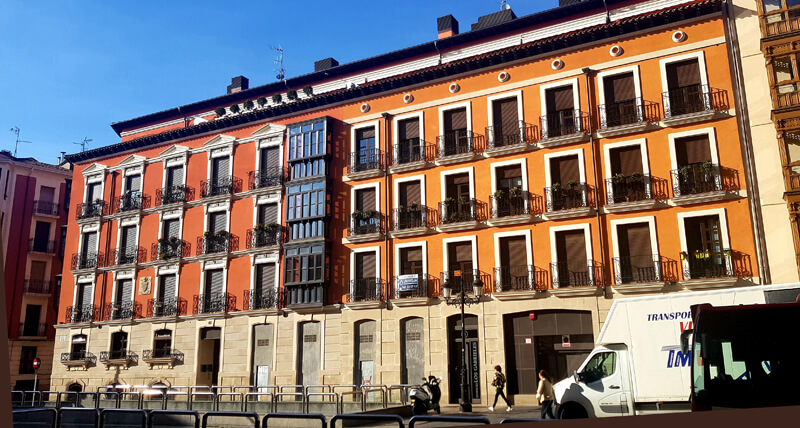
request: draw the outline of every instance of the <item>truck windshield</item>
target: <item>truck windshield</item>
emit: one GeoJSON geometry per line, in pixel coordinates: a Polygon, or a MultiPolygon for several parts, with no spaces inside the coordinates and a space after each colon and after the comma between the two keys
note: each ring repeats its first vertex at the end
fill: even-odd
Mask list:
{"type": "Polygon", "coordinates": [[[581,373],[581,379],[586,383],[591,383],[614,374],[616,367],[616,354],[612,352],[603,352],[594,355],[588,362],[581,373]]]}
{"type": "Polygon", "coordinates": [[[695,325],[693,356],[693,395],[696,402],[707,406],[737,408],[794,405],[800,404],[800,394],[795,393],[800,377],[800,343],[787,332],[800,318],[800,304],[782,307],[762,308],[740,308],[723,311],[706,311],[700,313],[695,325]]]}

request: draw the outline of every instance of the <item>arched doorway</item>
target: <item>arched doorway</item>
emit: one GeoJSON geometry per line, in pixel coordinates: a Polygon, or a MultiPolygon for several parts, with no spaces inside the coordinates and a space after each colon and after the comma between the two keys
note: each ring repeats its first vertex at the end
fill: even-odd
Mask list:
{"type": "Polygon", "coordinates": [[[424,322],[422,318],[418,317],[412,317],[401,320],[401,383],[406,384],[417,384],[425,375],[425,357],[424,334],[424,322]]]}
{"type": "Polygon", "coordinates": [[[355,385],[375,384],[374,372],[375,348],[376,322],[372,320],[364,320],[355,324],[355,354],[354,381],[355,385]]]}
{"type": "Polygon", "coordinates": [[[480,355],[478,337],[478,319],[477,315],[466,314],[464,321],[466,333],[466,348],[462,349],[461,315],[451,315],[447,320],[448,342],[449,380],[448,382],[450,403],[457,404],[461,396],[460,386],[461,382],[462,351],[466,351],[466,381],[470,396],[465,398],[473,403],[480,404],[481,396],[480,355]]]}

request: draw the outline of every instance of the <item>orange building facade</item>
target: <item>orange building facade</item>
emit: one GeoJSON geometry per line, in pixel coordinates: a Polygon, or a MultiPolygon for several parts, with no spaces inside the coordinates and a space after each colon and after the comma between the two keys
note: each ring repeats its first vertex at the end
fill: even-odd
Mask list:
{"type": "Polygon", "coordinates": [[[430,373],[445,376],[443,401],[458,402],[462,348],[460,310],[443,295],[464,292],[477,298],[465,310],[467,381],[472,403],[486,403],[494,364],[504,366],[515,403],[533,402],[536,370],[544,368],[560,378],[570,375],[591,349],[613,299],[633,295],[761,284],[766,267],[748,179],[747,143],[741,135],[736,94],[741,90],[729,72],[733,60],[723,1],[607,1],[590,1],[518,18],[509,9],[483,18],[461,35],[453,16],[439,18],[439,41],[340,66],[331,59],[319,62],[316,72],[277,84],[248,88],[246,80],[235,79],[226,96],[111,125],[123,138],[119,144],[75,155],[72,201],[82,201],[69,225],[66,245],[74,263],[65,273],[55,351],[60,356],[51,381],[54,388],[92,390],[110,383],[188,385],[409,384],[430,373]]]}

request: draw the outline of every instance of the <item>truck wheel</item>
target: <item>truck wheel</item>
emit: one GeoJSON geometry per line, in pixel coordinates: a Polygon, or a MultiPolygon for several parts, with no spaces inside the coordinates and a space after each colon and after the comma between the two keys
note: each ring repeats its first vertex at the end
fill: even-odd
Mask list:
{"type": "Polygon", "coordinates": [[[585,409],[580,405],[572,403],[567,403],[569,404],[559,406],[558,413],[557,415],[558,419],[584,419],[589,417],[585,409]]]}

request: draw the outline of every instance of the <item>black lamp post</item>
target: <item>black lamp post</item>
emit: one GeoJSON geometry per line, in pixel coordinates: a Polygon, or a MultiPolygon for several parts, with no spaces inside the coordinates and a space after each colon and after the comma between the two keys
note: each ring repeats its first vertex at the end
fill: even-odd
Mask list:
{"type": "Polygon", "coordinates": [[[473,282],[473,287],[474,297],[467,295],[463,282],[462,282],[459,293],[454,297],[452,297],[452,290],[449,277],[444,283],[442,289],[442,293],[448,305],[456,306],[460,306],[461,316],[460,322],[461,328],[462,349],[461,370],[461,380],[460,378],[461,395],[459,403],[460,407],[460,412],[472,412],[472,402],[469,387],[467,380],[466,345],[467,334],[465,326],[465,306],[469,306],[480,302],[483,291],[483,284],[478,273],[473,282]]]}

